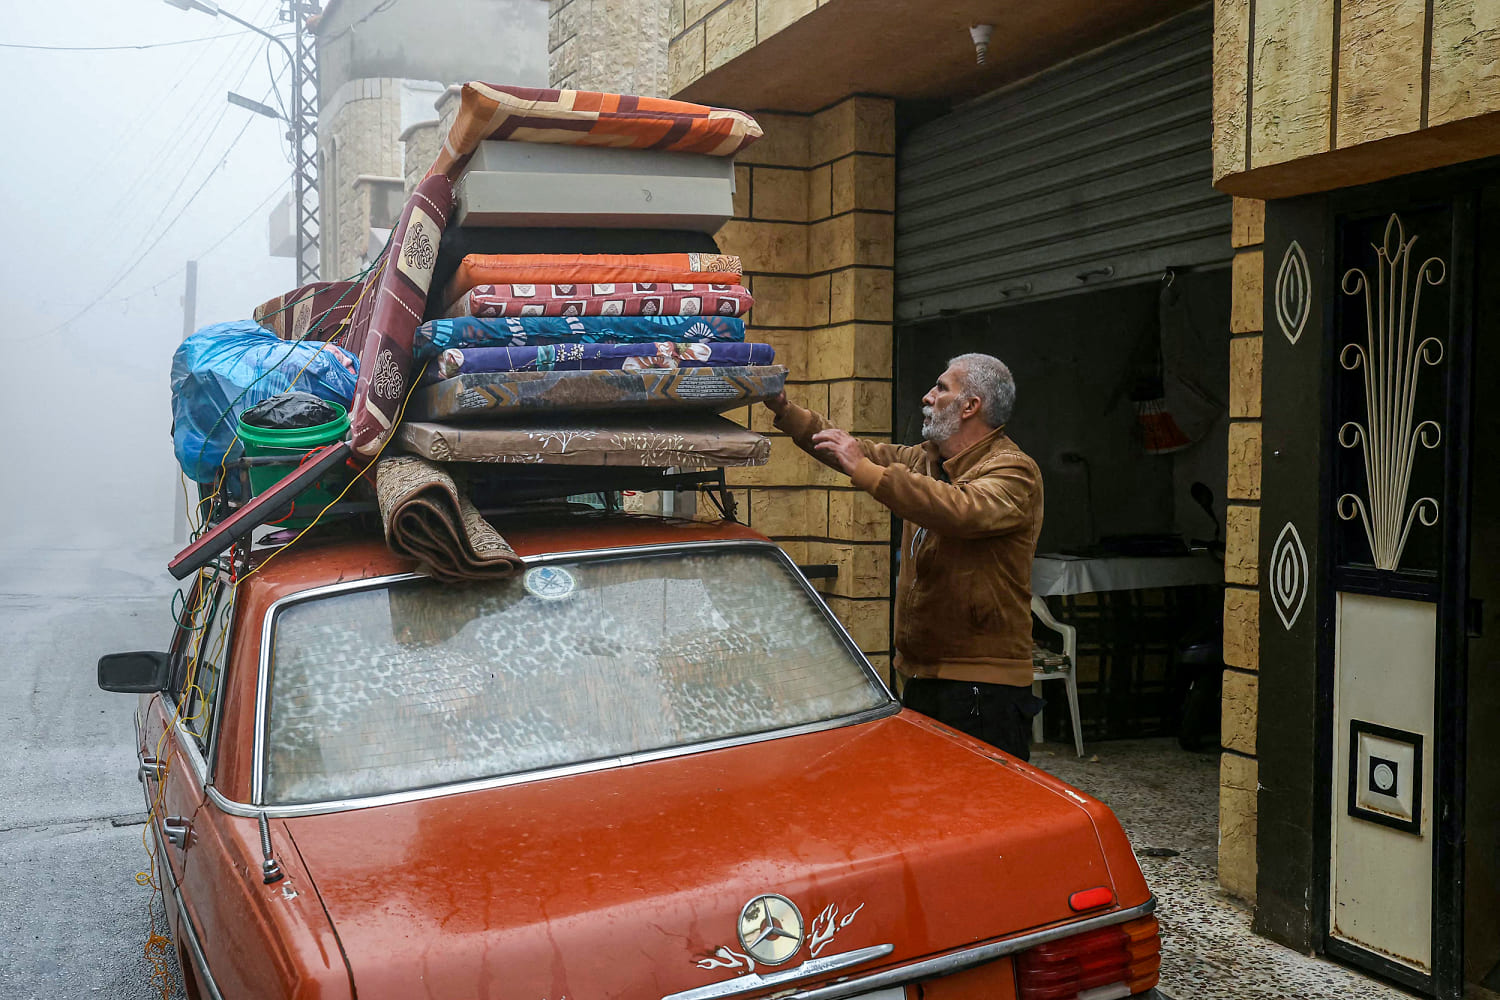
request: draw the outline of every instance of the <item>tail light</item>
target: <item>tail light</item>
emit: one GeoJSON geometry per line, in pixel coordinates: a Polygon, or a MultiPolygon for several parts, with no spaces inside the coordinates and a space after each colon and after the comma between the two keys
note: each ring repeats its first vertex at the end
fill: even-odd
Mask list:
{"type": "Polygon", "coordinates": [[[1144,992],[1157,984],[1160,965],[1160,944],[1158,924],[1154,917],[1149,916],[1121,924],[1079,934],[1035,947],[1019,954],[1015,960],[1019,1000],[1113,1000],[1144,992]]]}

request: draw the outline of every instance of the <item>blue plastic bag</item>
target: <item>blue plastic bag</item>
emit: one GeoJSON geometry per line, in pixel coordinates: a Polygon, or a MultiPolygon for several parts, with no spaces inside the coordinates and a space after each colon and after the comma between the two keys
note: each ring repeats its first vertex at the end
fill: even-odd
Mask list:
{"type": "Polygon", "coordinates": [[[171,375],[174,451],[182,470],[197,483],[215,483],[222,462],[235,462],[244,452],[236,437],[240,413],[267,398],[294,388],[349,407],[356,388],[357,359],[339,346],[315,341],[288,342],[250,320],[207,325],[183,341],[174,354],[171,375]]]}

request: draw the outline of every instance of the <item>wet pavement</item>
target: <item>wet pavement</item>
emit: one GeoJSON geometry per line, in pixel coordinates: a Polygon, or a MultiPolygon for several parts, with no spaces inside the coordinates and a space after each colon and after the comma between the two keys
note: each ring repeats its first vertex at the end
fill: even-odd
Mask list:
{"type": "Polygon", "coordinates": [[[0,995],[10,1000],[139,999],[161,997],[144,954],[151,894],[135,880],[148,861],[142,842],[145,807],[137,780],[132,714],[136,698],[102,692],[96,686],[96,660],[104,652],[163,648],[170,632],[169,601],[174,583],[165,572],[165,549],[59,550],[0,548],[0,632],[6,644],[0,680],[0,896],[11,903],[14,920],[0,937],[0,995]]]}
{"type": "Polygon", "coordinates": [[[1218,888],[1217,847],[1219,755],[1180,751],[1174,739],[1099,742],[1087,745],[1088,756],[1078,759],[1071,748],[1049,743],[1033,748],[1032,763],[1111,806],[1131,839],[1148,884],[1157,897],[1163,944],[1161,992],[1171,1000],[1407,1000],[1409,994],[1328,961],[1306,956],[1251,933],[1251,909],[1218,888]]]}

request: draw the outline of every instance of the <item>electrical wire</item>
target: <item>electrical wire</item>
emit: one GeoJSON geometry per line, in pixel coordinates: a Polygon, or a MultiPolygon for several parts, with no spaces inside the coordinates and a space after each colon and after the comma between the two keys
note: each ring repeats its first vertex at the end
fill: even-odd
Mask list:
{"type": "MultiPolygon", "coordinates": [[[[109,152],[101,162],[99,170],[101,176],[107,175],[124,156],[126,150],[132,148],[133,141],[152,134],[141,127],[159,112],[193,75],[199,66],[214,50],[214,46],[205,46],[181,72],[171,86],[153,102],[144,102],[136,115],[106,144],[109,152]]],[[[173,136],[179,132],[180,128],[167,133],[173,136]]],[[[226,33],[214,37],[225,38],[231,37],[226,33]]],[[[186,124],[188,119],[184,118],[180,125],[186,124]]]]}
{"type": "Polygon", "coordinates": [[[0,42],[0,48],[39,51],[87,52],[132,50],[144,50],[192,44],[257,33],[249,29],[240,29],[209,36],[187,39],[150,43],[92,46],[62,46],[0,42]]]}
{"type": "MultiPolygon", "coordinates": [[[[210,86],[201,93],[190,108],[181,129],[176,131],[168,148],[148,159],[142,169],[122,191],[116,201],[104,214],[115,219],[121,228],[132,228],[131,221],[137,218],[159,220],[166,213],[199,160],[210,147],[212,138],[233,107],[226,102],[219,106],[217,115],[209,114],[216,98],[216,86],[210,86]],[[154,207],[152,199],[140,196],[148,187],[166,194],[165,201],[154,207]],[[195,148],[196,152],[189,161],[184,152],[195,148]],[[185,160],[188,166],[178,169],[185,160]]],[[[239,75],[229,89],[241,87],[254,68],[256,49],[252,47],[244,52],[244,62],[238,67],[239,75]]],[[[215,85],[223,85],[231,77],[220,77],[215,85]]]]}
{"type": "MultiPolygon", "coordinates": [[[[350,280],[359,283],[360,293],[349,311],[332,334],[325,339],[289,382],[288,387],[294,386],[314,360],[331,343],[335,343],[342,338],[361,302],[376,284],[386,259],[383,251],[376,261],[350,280]]],[[[279,369],[282,362],[289,358],[295,347],[307,340],[305,336],[289,343],[285,354],[247,385],[220,413],[215,422],[205,434],[194,463],[201,462],[208,440],[244,396],[260,381],[279,369]]],[[[237,427],[235,433],[221,458],[213,491],[199,502],[200,514],[205,520],[212,509],[212,503],[223,492],[228,476],[228,457],[239,437],[237,427]]],[[[337,308],[352,289],[346,289],[329,309],[337,308]]],[[[275,312],[281,312],[297,303],[289,303],[275,312]]],[[[310,331],[314,324],[309,324],[310,331]]]]}
{"type": "MultiPolygon", "coordinates": [[[[363,473],[352,477],[350,481],[336,497],[319,511],[308,525],[284,545],[272,552],[262,561],[238,579],[237,586],[260,571],[275,557],[293,546],[317,524],[324,514],[341,501],[344,497],[362,477],[363,473]]],[[[396,435],[395,428],[401,422],[410,399],[418,387],[430,362],[430,358],[412,381],[392,423],[392,427],[374,456],[370,460],[366,468],[373,468],[396,435]]]]}
{"type": "MultiPolygon", "coordinates": [[[[274,70],[272,63],[272,53],[273,45],[268,39],[263,48],[268,76],[274,82],[279,80],[282,74],[274,70]]],[[[290,121],[291,117],[285,104],[282,100],[279,87],[272,87],[272,94],[283,119],[290,121]]]]}
{"type": "Polygon", "coordinates": [[[66,320],[39,335],[44,337],[60,331],[68,326],[93,308],[143,263],[147,255],[159,245],[175,224],[179,221],[218,172],[228,161],[228,157],[255,119],[248,118],[224,152],[218,164],[211,170],[178,211],[145,249],[132,254],[132,262],[112,280],[110,284],[89,303],[66,320]]]}
{"type": "Polygon", "coordinates": [[[394,7],[401,0],[382,0],[384,1],[340,31],[326,36],[320,36],[319,40],[321,45],[326,45],[343,37],[368,21],[373,17],[394,7]]]}
{"type": "MultiPolygon", "coordinates": [[[[159,164],[178,162],[183,150],[203,146],[212,132],[203,132],[201,127],[207,110],[217,98],[219,88],[240,72],[236,87],[243,83],[254,63],[256,48],[240,49],[238,43],[230,55],[220,62],[220,68],[227,71],[215,75],[214,79],[204,84],[195,84],[198,94],[175,124],[165,131],[166,142],[161,142],[139,171],[123,187],[115,203],[102,214],[113,219],[123,205],[131,212],[151,202],[137,198],[137,192],[147,183],[160,188],[159,164]],[[241,64],[233,51],[240,51],[246,58],[241,64]]],[[[123,134],[123,142],[113,143],[113,154],[100,169],[105,171],[122,157],[131,140],[139,136],[155,137],[138,127],[168,103],[173,94],[191,79],[198,66],[212,51],[213,46],[204,48],[155,105],[145,110],[123,134]]],[[[215,129],[227,110],[226,106],[213,124],[215,129]]],[[[162,205],[154,213],[158,216],[164,213],[166,206],[162,205]]],[[[168,187],[168,204],[176,189],[168,187]]],[[[230,37],[230,33],[222,33],[219,37],[230,37]]],[[[263,11],[257,13],[257,19],[264,15],[263,11]]]]}

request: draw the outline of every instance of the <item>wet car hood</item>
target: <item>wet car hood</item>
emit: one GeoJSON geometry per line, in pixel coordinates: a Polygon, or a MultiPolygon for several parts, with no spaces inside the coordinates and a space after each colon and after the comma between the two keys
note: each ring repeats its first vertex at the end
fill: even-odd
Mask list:
{"type": "MultiPolygon", "coordinates": [[[[290,819],[287,826],[337,932],[360,999],[660,997],[749,974],[784,972],[815,956],[826,960],[860,949],[890,944],[890,953],[836,974],[864,971],[1069,918],[1068,895],[1103,884],[1145,898],[1133,857],[1112,876],[1085,798],[1036,771],[954,735],[909,712],[858,725],[622,767],[387,806],[290,819]],[[741,913],[752,900],[768,892],[784,896],[800,910],[806,937],[795,953],[774,967],[753,961],[737,936],[741,913]]],[[[1124,842],[1108,813],[1101,813],[1109,843],[1124,842]]]]}

